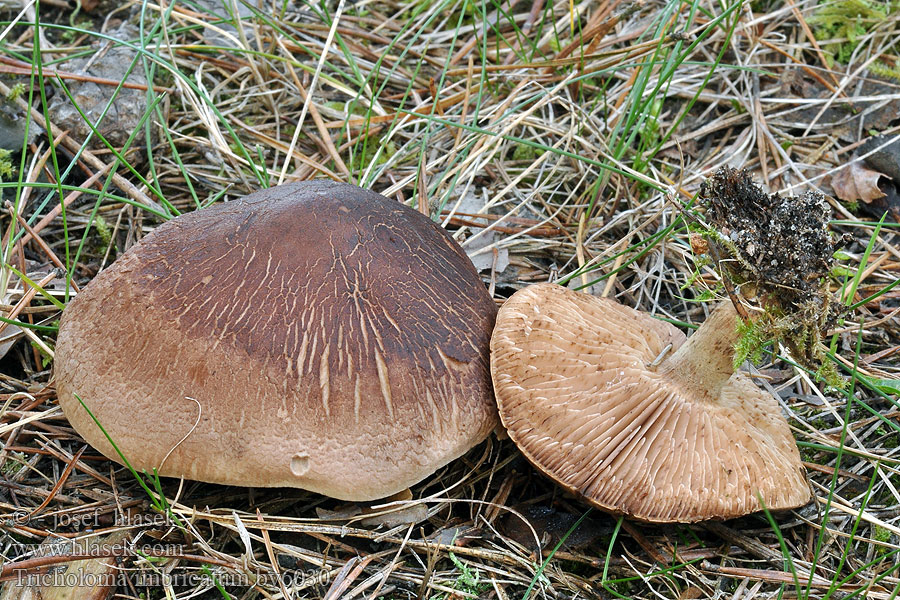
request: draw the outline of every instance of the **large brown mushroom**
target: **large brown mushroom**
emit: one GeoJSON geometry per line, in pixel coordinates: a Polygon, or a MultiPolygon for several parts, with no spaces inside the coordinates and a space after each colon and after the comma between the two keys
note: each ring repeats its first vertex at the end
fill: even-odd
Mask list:
{"type": "Polygon", "coordinates": [[[351,501],[385,497],[416,483],[484,439],[497,423],[488,367],[488,344],[497,309],[466,255],[445,231],[415,210],[354,186],[321,181],[284,185],[178,217],[158,227],[90,283],[68,306],[61,321],[54,368],[59,401],[72,425],[92,445],[114,461],[121,458],[78,399],[84,403],[127,460],[138,469],[158,469],[159,474],[225,484],[298,487],[351,501]]]}
{"type": "Polygon", "coordinates": [[[541,471],[594,506],[646,521],[681,522],[731,518],[763,509],[780,510],[804,505],[811,496],[797,448],[776,399],[756,386],[745,373],[733,369],[733,345],[737,338],[737,315],[730,301],[721,304],[689,339],[673,326],[615,302],[551,284],[537,284],[516,292],[501,308],[491,344],[494,385],[503,423],[520,450],[541,471]]]}

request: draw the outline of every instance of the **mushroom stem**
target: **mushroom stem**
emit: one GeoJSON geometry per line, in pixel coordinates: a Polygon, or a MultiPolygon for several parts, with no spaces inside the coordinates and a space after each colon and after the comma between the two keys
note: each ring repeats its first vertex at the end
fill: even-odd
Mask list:
{"type": "Polygon", "coordinates": [[[734,347],[739,338],[737,326],[738,315],[731,301],[726,300],[718,305],[703,324],[659,367],[659,371],[697,390],[703,390],[710,399],[719,398],[721,390],[734,373],[734,347]]]}

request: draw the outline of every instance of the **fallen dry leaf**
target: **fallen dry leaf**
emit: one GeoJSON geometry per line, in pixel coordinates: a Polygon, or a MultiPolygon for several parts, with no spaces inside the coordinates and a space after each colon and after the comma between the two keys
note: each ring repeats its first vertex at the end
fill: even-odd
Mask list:
{"type": "Polygon", "coordinates": [[[841,200],[851,202],[861,201],[869,203],[886,195],[878,186],[878,181],[883,174],[864,166],[858,161],[853,161],[840,169],[833,175],[831,184],[836,196],[841,200]]]}

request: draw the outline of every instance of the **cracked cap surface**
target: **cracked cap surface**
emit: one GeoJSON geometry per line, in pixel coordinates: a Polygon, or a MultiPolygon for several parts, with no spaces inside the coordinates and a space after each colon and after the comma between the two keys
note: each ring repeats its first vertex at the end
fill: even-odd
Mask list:
{"type": "Polygon", "coordinates": [[[93,446],[117,462],[119,456],[75,397],[80,397],[136,469],[158,469],[161,475],[234,485],[299,487],[350,501],[385,497],[416,483],[483,440],[497,423],[489,372],[489,340],[497,309],[467,256],[444,230],[415,210],[353,185],[316,181],[279,186],[181,216],[159,226],[92,281],[66,308],[61,322],[54,368],[59,401],[72,425],[93,446]]]}

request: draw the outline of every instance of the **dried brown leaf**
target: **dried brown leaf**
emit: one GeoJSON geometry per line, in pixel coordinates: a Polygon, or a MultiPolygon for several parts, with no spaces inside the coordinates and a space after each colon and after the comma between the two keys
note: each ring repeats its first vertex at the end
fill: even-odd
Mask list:
{"type": "Polygon", "coordinates": [[[886,195],[878,186],[878,181],[883,174],[864,166],[858,161],[853,161],[836,172],[832,179],[832,188],[839,199],[850,202],[862,201],[869,203],[886,195]]]}

